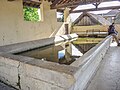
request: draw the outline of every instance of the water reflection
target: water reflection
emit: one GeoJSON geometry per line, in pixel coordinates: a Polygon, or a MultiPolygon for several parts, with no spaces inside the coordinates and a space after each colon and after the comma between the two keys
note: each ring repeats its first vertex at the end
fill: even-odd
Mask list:
{"type": "Polygon", "coordinates": [[[43,60],[45,60],[58,63],[63,64],[69,65],[70,64],[78,58],[84,54],[80,52],[79,49],[74,46],[75,45],[70,42],[66,42],[68,43],[62,43],[58,45],[52,45],[36,49],[28,51],[17,53],[17,55],[20,55],[27,56],[43,60]]]}
{"type": "Polygon", "coordinates": [[[44,60],[58,63],[63,64],[69,65],[70,64],[76,60],[76,59],[80,57],[89,50],[93,47],[100,41],[103,39],[99,38],[78,38],[77,40],[66,42],[55,45],[51,45],[47,46],[32,50],[22,52],[18,53],[15,54],[20,55],[21,55],[30,57],[35,58],[42,60],[44,60]]]}

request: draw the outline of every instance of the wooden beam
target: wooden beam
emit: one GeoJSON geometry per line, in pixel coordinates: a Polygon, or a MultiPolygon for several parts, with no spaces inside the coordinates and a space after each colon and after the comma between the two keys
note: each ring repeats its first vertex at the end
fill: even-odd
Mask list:
{"type": "Polygon", "coordinates": [[[116,9],[120,9],[120,6],[113,6],[111,7],[104,7],[96,9],[97,8],[88,9],[80,10],[70,11],[70,13],[78,13],[82,12],[95,11],[103,10],[116,9]]]}
{"type": "Polygon", "coordinates": [[[64,9],[57,9],[57,12],[59,12],[63,13],[64,11],[64,9]]]}
{"type": "MultiPolygon", "coordinates": [[[[83,5],[88,4],[99,2],[103,2],[114,1],[112,0],[80,0],[78,1],[73,1],[75,2],[71,1],[70,3],[65,3],[57,5],[51,5],[51,9],[55,9],[69,7],[75,7],[79,5],[83,5]]],[[[116,1],[120,1],[120,0],[113,0],[116,1]]]]}
{"type": "Polygon", "coordinates": [[[16,1],[14,0],[7,0],[10,1],[16,1]]]}
{"type": "Polygon", "coordinates": [[[51,5],[51,7],[54,7],[57,3],[61,1],[62,0],[55,0],[51,5]]]}
{"type": "Polygon", "coordinates": [[[72,7],[71,10],[72,11],[77,7],[72,7]]]}
{"type": "Polygon", "coordinates": [[[33,2],[40,3],[42,1],[40,0],[22,0],[25,2],[33,2]]]}
{"type": "Polygon", "coordinates": [[[41,1],[39,0],[23,0],[23,5],[25,6],[37,8],[40,8],[41,1]]]}
{"type": "Polygon", "coordinates": [[[100,3],[100,2],[96,3],[93,3],[93,4],[96,8],[97,9],[100,3]]]}

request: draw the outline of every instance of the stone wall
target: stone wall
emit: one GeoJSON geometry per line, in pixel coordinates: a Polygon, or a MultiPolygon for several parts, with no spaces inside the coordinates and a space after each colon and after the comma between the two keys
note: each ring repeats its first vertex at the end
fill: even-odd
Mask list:
{"type": "Polygon", "coordinates": [[[23,0],[16,0],[12,1],[4,0],[0,0],[0,46],[5,45],[16,43],[28,41],[40,39],[47,38],[55,31],[58,31],[62,24],[62,23],[57,22],[57,17],[55,8],[54,10],[50,10],[50,3],[46,1],[43,1],[41,5],[42,12],[41,13],[43,18],[42,21],[38,22],[36,22],[24,21],[23,10],[23,0]]]}

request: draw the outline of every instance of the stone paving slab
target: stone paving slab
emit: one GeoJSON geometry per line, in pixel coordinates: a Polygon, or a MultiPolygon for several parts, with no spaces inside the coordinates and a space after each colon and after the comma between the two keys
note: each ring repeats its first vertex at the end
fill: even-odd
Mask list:
{"type": "Polygon", "coordinates": [[[95,76],[88,87],[87,90],[120,90],[120,47],[116,46],[114,47],[110,47],[110,48],[104,58],[100,66],[100,67],[95,76]]]}
{"type": "Polygon", "coordinates": [[[17,90],[13,88],[0,82],[0,90],[17,90]]]}

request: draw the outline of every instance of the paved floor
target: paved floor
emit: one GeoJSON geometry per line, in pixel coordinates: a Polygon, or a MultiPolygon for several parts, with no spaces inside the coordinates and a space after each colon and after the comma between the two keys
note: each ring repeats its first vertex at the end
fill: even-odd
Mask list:
{"type": "Polygon", "coordinates": [[[0,82],[0,90],[15,90],[17,89],[13,89],[13,88],[6,85],[0,82]]]}
{"type": "Polygon", "coordinates": [[[118,46],[114,47],[110,47],[110,48],[104,58],[100,66],[100,67],[95,76],[88,87],[87,90],[120,90],[120,47],[116,47],[118,46]]]}

